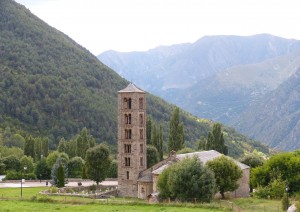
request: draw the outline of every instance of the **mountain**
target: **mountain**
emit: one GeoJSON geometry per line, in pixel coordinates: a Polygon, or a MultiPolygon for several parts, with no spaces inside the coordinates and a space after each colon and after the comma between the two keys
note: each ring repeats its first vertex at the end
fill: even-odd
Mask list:
{"type": "Polygon", "coordinates": [[[129,52],[125,53],[113,51],[107,51],[97,56],[104,63],[118,72],[122,76],[134,82],[145,89],[158,95],[162,95],[167,89],[182,89],[191,87],[202,80],[221,72],[229,68],[239,65],[253,64],[261,62],[268,59],[287,54],[295,50],[300,49],[300,42],[294,40],[290,40],[266,34],[262,34],[251,36],[206,36],[191,44],[187,43],[170,46],[163,46],[144,52],[129,52]]]}
{"type": "Polygon", "coordinates": [[[275,90],[265,95],[260,102],[252,105],[238,117],[234,125],[239,130],[250,135],[254,138],[263,141],[273,147],[289,151],[300,148],[299,137],[300,139],[300,67],[288,80],[283,83],[275,90]]]}
{"type": "MultiPolygon", "coordinates": [[[[142,87],[179,106],[197,116],[214,120],[233,126],[237,119],[238,119],[240,124],[239,130],[248,133],[242,126],[247,126],[248,119],[238,118],[249,106],[253,105],[264,100],[269,92],[276,90],[279,86],[292,76],[300,66],[300,41],[292,39],[286,39],[267,34],[261,34],[250,36],[206,36],[191,44],[180,44],[172,46],[159,47],[145,52],[134,52],[124,53],[111,51],[105,52],[98,56],[105,64],[113,68],[120,74],[130,79],[142,87]],[[150,59],[151,63],[147,63],[150,59]]],[[[266,141],[267,137],[260,136],[260,131],[252,131],[249,135],[258,139],[262,138],[266,141]]],[[[291,129],[281,129],[283,134],[291,129]]],[[[273,145],[273,140],[266,143],[273,145]]],[[[271,136],[269,140],[274,139],[271,136]]]]}
{"type": "Polygon", "coordinates": [[[295,51],[292,53],[265,60],[259,63],[244,65],[240,65],[229,68],[215,75],[205,79],[189,88],[176,92],[176,96],[172,93],[163,96],[167,99],[173,99],[173,103],[179,105],[186,110],[198,116],[220,121],[231,125],[237,117],[250,105],[260,101],[265,94],[275,89],[283,82],[289,78],[300,66],[300,51],[295,51]]]}
{"type": "MultiPolygon", "coordinates": [[[[50,137],[50,148],[54,149],[61,138],[69,139],[79,133],[83,127],[87,127],[98,143],[105,141],[116,151],[117,127],[117,92],[127,86],[129,82],[122,78],[116,73],[101,62],[87,50],[59,31],[50,26],[32,14],[23,6],[11,0],[0,0],[0,119],[0,145],[4,129],[8,127],[13,131],[23,135],[30,134],[34,136],[50,137]]],[[[247,152],[257,151],[268,152],[268,148],[264,145],[247,138],[224,125],[225,138],[227,143],[230,147],[229,154],[238,157],[247,152]]],[[[148,93],[147,98],[147,110],[148,116],[153,118],[154,122],[162,124],[165,143],[168,135],[168,123],[175,106],[170,104],[163,100],[148,93]]],[[[206,136],[213,123],[206,120],[199,119],[186,112],[181,110],[181,119],[184,123],[186,144],[191,147],[197,146],[196,140],[202,136],[206,136]]]]}

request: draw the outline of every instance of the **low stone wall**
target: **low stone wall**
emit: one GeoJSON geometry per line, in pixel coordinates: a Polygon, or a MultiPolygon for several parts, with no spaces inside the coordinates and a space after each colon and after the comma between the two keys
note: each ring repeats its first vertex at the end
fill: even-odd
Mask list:
{"type": "Polygon", "coordinates": [[[68,187],[58,188],[56,193],[51,193],[51,187],[47,190],[41,191],[40,194],[48,195],[53,196],[69,196],[84,197],[96,199],[110,198],[112,196],[116,196],[118,195],[118,191],[115,186],[107,186],[99,185],[95,191],[91,191],[89,186],[68,187]],[[105,191],[101,192],[101,189],[105,189],[105,191]]]}

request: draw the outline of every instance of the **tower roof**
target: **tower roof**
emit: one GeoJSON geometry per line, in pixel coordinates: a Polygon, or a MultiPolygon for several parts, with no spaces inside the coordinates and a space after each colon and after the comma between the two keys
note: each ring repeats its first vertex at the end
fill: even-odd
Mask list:
{"type": "Polygon", "coordinates": [[[144,93],[146,92],[136,86],[132,83],[130,83],[127,87],[117,92],[120,93],[144,93]]]}

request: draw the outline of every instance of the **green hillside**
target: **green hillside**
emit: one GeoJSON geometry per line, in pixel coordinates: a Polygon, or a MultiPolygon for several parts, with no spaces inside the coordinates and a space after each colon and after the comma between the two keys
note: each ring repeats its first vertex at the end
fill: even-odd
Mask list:
{"type": "MultiPolygon", "coordinates": [[[[77,44],[67,36],[43,22],[24,7],[11,0],[0,0],[0,118],[0,136],[2,130],[9,126],[13,131],[24,135],[28,133],[36,136],[47,136],[50,140],[50,148],[54,148],[61,137],[68,139],[77,134],[83,127],[87,127],[98,143],[104,141],[116,147],[117,129],[117,91],[127,86],[128,82],[102,63],[86,49],[77,44]]],[[[175,107],[148,93],[147,100],[148,104],[147,109],[148,114],[158,123],[163,124],[165,142],[168,134],[168,122],[175,107]]],[[[196,141],[201,135],[206,136],[211,127],[211,123],[198,120],[187,113],[182,113],[182,117],[185,127],[185,136],[188,146],[196,147],[196,141]]],[[[248,139],[236,133],[230,132],[227,137],[227,141],[232,147],[229,154],[240,156],[246,151],[252,151],[256,148],[261,151],[269,151],[266,147],[256,142],[251,144],[245,143],[248,139]]]]}

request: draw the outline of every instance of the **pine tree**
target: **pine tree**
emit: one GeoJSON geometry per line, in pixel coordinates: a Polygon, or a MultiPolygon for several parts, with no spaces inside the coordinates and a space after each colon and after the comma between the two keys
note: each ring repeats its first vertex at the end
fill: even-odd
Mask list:
{"type": "Polygon", "coordinates": [[[147,144],[151,144],[152,140],[151,142],[152,128],[152,121],[150,117],[147,118],[146,127],[146,142],[147,144]]]}
{"type": "Polygon", "coordinates": [[[216,123],[213,125],[213,129],[211,133],[210,131],[208,135],[206,149],[209,150],[215,150],[226,155],[228,154],[228,149],[226,145],[225,146],[225,142],[222,131],[221,130],[221,125],[220,123],[216,123]]]}
{"type": "Polygon", "coordinates": [[[157,150],[158,148],[159,156],[160,160],[163,160],[163,138],[162,125],[160,125],[160,129],[158,139],[158,145],[157,150]]]}
{"type": "Polygon", "coordinates": [[[179,108],[176,107],[174,112],[171,118],[170,123],[170,130],[169,132],[168,147],[170,153],[172,150],[177,151],[183,148],[184,148],[184,133],[183,124],[184,123],[180,122],[179,113],[179,108]]]}
{"type": "Polygon", "coordinates": [[[65,152],[66,150],[66,142],[64,138],[60,138],[62,139],[59,141],[58,149],[57,147],[58,152],[65,152]]]}
{"type": "Polygon", "coordinates": [[[31,137],[33,136],[27,136],[25,139],[24,151],[24,155],[28,156],[32,156],[30,157],[35,158],[35,152],[34,143],[35,143],[33,138],[31,137]]]}

